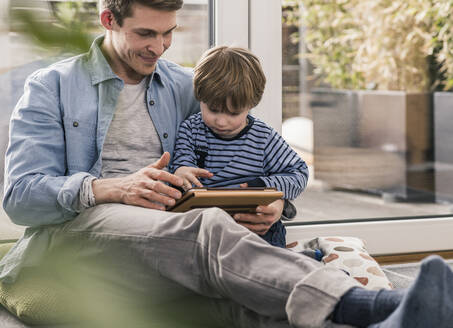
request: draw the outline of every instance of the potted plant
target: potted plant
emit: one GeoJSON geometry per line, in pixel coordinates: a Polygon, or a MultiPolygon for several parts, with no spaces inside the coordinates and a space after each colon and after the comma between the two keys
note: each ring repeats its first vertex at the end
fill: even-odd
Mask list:
{"type": "MultiPolygon", "coordinates": [[[[285,6],[292,9],[285,19],[288,24],[301,24],[303,49],[301,55],[313,65],[313,73],[322,88],[312,88],[308,94],[314,130],[314,176],[334,187],[365,190],[408,200],[421,198],[425,200],[433,200],[433,124],[432,91],[440,86],[442,77],[439,60],[442,46],[438,40],[440,22],[439,13],[442,1],[436,4],[430,0],[331,0],[286,0],[285,6]]],[[[300,37],[293,34],[295,41],[300,37]]]]}

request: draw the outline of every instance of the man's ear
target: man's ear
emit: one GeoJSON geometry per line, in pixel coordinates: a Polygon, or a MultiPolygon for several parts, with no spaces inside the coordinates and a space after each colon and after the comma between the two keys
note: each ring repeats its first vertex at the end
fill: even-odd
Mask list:
{"type": "Polygon", "coordinates": [[[108,30],[112,30],[115,22],[115,19],[113,14],[111,10],[107,9],[104,9],[100,14],[100,21],[103,26],[108,30]]]}

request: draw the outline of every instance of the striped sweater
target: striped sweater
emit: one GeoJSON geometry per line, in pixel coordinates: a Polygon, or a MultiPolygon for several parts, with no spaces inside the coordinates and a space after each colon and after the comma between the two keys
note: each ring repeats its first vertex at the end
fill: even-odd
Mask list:
{"type": "Polygon", "coordinates": [[[171,169],[172,173],[182,166],[198,167],[206,169],[215,175],[211,178],[199,178],[204,187],[237,187],[242,183],[246,182],[251,186],[260,186],[273,187],[283,192],[285,199],[294,199],[303,191],[307,184],[308,176],[308,169],[306,164],[275,130],[258,119],[248,115],[248,125],[236,136],[228,139],[222,138],[214,133],[202,120],[201,113],[197,113],[190,117],[181,124],[178,132],[171,169]]]}

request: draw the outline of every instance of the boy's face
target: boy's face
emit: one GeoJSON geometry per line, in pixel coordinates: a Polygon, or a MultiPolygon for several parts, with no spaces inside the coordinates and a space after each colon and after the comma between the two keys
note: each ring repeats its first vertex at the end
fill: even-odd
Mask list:
{"type": "Polygon", "coordinates": [[[131,76],[135,75],[144,76],[151,74],[155,69],[157,61],[164,52],[170,47],[172,40],[172,33],[176,26],[176,11],[160,11],[138,4],[134,4],[132,8],[132,16],[124,18],[122,27],[115,23],[112,33],[112,43],[119,65],[122,66],[122,71],[131,76]]]}
{"type": "MultiPolygon", "coordinates": [[[[247,116],[250,108],[245,109],[237,114],[229,112],[222,111],[214,108],[209,108],[208,105],[203,102],[200,103],[202,118],[205,124],[210,128],[218,135],[225,138],[230,138],[236,136],[242,129],[246,127],[247,123],[247,116]]],[[[227,106],[230,106],[229,102],[227,102],[227,106]]]]}

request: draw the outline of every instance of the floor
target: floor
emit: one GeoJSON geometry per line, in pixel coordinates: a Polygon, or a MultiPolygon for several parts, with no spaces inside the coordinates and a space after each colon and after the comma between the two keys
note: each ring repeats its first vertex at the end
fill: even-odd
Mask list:
{"type": "Polygon", "coordinates": [[[295,202],[298,212],[295,220],[301,222],[314,222],[336,220],[354,219],[385,218],[444,215],[453,213],[453,204],[445,204],[414,202],[397,202],[386,199],[380,196],[368,193],[329,189],[322,182],[315,180],[310,180],[308,187],[295,202]]]}
{"type": "MultiPolygon", "coordinates": [[[[388,278],[396,288],[405,288],[409,286],[419,272],[419,267],[420,267],[419,263],[407,263],[403,264],[397,264],[381,266],[384,272],[388,278]]],[[[448,260],[446,261],[453,270],[453,260],[448,260]]]]}

